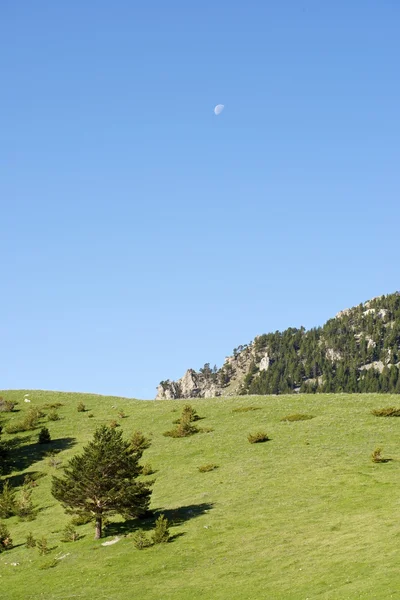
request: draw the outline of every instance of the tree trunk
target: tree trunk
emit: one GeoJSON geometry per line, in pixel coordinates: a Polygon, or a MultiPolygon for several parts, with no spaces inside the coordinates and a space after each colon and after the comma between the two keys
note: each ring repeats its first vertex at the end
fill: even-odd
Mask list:
{"type": "Polygon", "coordinates": [[[96,540],[101,538],[102,532],[102,517],[101,515],[97,515],[96,517],[95,528],[95,538],[96,540]]]}

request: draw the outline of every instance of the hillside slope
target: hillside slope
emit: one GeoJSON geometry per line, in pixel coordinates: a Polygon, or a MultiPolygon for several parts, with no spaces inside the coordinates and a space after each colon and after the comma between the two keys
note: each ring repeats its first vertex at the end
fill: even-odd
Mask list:
{"type": "Polygon", "coordinates": [[[6,600],[66,600],[73,597],[88,600],[158,600],[163,597],[172,600],[252,600],[257,598],[343,600],[357,598],[388,600],[395,597],[400,586],[399,560],[398,485],[400,458],[398,443],[400,419],[376,418],[370,410],[396,404],[396,396],[358,395],[301,395],[207,399],[191,403],[203,419],[198,424],[209,431],[178,440],[162,436],[181,411],[185,401],[142,401],[77,394],[30,391],[30,404],[22,401],[27,390],[0,393],[7,401],[18,401],[17,412],[0,414],[3,427],[22,418],[31,405],[41,409],[44,414],[39,424],[48,426],[53,441],[46,448],[37,444],[38,430],[2,437],[12,444],[13,470],[8,476],[18,495],[27,473],[36,481],[32,497],[38,512],[34,521],[21,521],[14,517],[3,520],[13,537],[14,549],[0,553],[2,598],[6,600]],[[63,528],[71,519],[50,494],[51,478],[85,445],[98,425],[117,419],[126,438],[137,428],[153,438],[151,447],[145,451],[143,461],[152,463],[155,481],[151,507],[156,514],[164,513],[172,522],[172,542],[140,551],[134,547],[132,536],[137,528],[152,529],[153,521],[123,521],[113,517],[102,540],[95,541],[93,523],[77,527],[81,539],[70,543],[61,542],[63,528]],[[47,537],[49,553],[41,557],[37,549],[24,546],[29,531],[37,539],[47,537]],[[272,440],[263,444],[248,444],[247,433],[264,429],[272,440]],[[383,465],[371,462],[371,452],[380,445],[384,456],[392,460],[383,465]],[[282,419],[298,412],[314,418],[293,423],[282,419]],[[59,421],[48,421],[49,405],[58,404],[59,421]],[[212,462],[218,468],[202,474],[197,467],[212,462]],[[78,402],[84,402],[87,412],[77,412],[78,402]]]}
{"type": "Polygon", "coordinates": [[[400,292],[375,298],[353,308],[343,310],[323,326],[309,330],[292,328],[282,331],[258,336],[250,343],[234,349],[232,356],[227,357],[222,367],[211,369],[209,363],[197,372],[190,368],[179,381],[164,380],[157,388],[157,399],[228,396],[251,394],[261,394],[333,392],[364,392],[400,393],[400,292]]]}

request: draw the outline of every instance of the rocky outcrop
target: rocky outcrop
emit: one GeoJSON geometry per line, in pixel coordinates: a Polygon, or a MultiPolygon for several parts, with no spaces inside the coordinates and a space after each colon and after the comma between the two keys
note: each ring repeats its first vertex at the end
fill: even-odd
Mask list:
{"type": "MultiPolygon", "coordinates": [[[[177,381],[163,380],[158,387],[156,399],[202,398],[253,393],[295,393],[301,391],[324,391],[334,391],[335,378],[343,380],[339,387],[340,391],[345,391],[348,380],[352,391],[357,390],[358,380],[367,379],[371,382],[375,372],[387,378],[387,370],[383,367],[400,366],[400,292],[391,295],[378,297],[352,308],[343,310],[321,327],[310,330],[291,328],[284,331],[258,336],[250,343],[236,347],[231,355],[226,357],[222,367],[211,369],[208,363],[198,371],[190,369],[177,381]],[[346,380],[349,369],[353,369],[353,379],[346,380]]],[[[389,384],[395,386],[396,377],[391,377],[389,384]]],[[[400,375],[397,389],[400,394],[400,375]]]]}

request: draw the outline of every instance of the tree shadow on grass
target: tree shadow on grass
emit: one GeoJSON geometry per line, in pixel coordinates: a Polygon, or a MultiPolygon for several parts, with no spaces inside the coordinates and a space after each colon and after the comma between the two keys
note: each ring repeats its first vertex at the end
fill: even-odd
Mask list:
{"type": "MultiPolygon", "coordinates": [[[[123,522],[110,523],[105,527],[105,536],[114,535],[125,535],[135,530],[140,529],[147,531],[153,529],[157,518],[162,515],[167,518],[171,526],[177,526],[182,524],[205,513],[213,508],[213,503],[202,503],[179,507],[175,509],[158,509],[151,511],[142,518],[130,519],[123,522]]],[[[181,537],[182,533],[171,536],[171,540],[181,537]]]]}
{"type": "MultiPolygon", "coordinates": [[[[13,470],[22,471],[44,458],[48,452],[52,452],[57,453],[70,448],[74,446],[77,438],[67,437],[56,439],[46,444],[32,443],[23,445],[23,442],[26,442],[27,438],[22,438],[22,443],[16,443],[12,450],[10,463],[13,470]]],[[[37,435],[28,438],[29,440],[35,437],[37,440],[37,435]]]]}

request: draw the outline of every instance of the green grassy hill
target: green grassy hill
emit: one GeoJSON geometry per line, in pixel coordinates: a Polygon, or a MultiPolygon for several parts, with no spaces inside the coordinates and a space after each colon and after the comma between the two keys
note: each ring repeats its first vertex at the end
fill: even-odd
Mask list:
{"type": "MultiPolygon", "coordinates": [[[[0,414],[2,426],[21,417],[29,407],[61,403],[59,421],[41,421],[49,428],[53,442],[49,446],[37,445],[37,431],[2,436],[3,441],[20,439],[12,453],[16,469],[10,474],[12,484],[21,485],[24,474],[41,474],[32,495],[39,512],[36,519],[27,523],[14,517],[5,520],[16,547],[0,554],[1,598],[5,600],[66,600],[74,597],[89,600],[229,599],[252,600],[267,598],[277,600],[398,598],[400,586],[400,522],[397,516],[400,504],[400,419],[374,417],[370,410],[400,404],[398,395],[298,395],[203,399],[190,402],[203,418],[198,425],[213,430],[177,440],[164,435],[187,401],[142,401],[83,394],[30,391],[30,405],[22,400],[26,391],[0,391],[4,399],[18,401],[17,412],[0,414]],[[172,542],[140,551],[133,546],[134,525],[116,521],[110,523],[103,540],[95,541],[93,524],[78,527],[82,539],[67,544],[60,541],[62,530],[71,519],[50,494],[51,474],[60,474],[43,452],[55,447],[64,465],[89,439],[97,426],[117,419],[127,438],[137,428],[152,437],[152,445],[144,454],[142,462],[152,464],[155,481],[151,509],[172,519],[172,542]],[[47,536],[51,553],[40,557],[37,550],[24,547],[29,531],[37,538],[47,536]],[[262,444],[249,444],[246,434],[264,429],[272,440],[262,444]],[[390,462],[372,463],[371,452],[379,445],[390,462]],[[314,416],[311,420],[284,422],[280,419],[297,412],[314,416]],[[197,467],[211,462],[219,468],[202,474],[197,467]],[[113,540],[116,535],[120,537],[118,543],[102,547],[102,541],[113,540]],[[87,412],[76,411],[80,400],[86,405],[87,412]],[[234,411],[242,407],[253,407],[258,410],[234,411]],[[123,410],[127,418],[118,419],[118,410],[123,410]],[[54,567],[46,568],[55,558],[54,567]]],[[[138,522],[137,527],[153,527],[152,521],[138,522]]]]}

